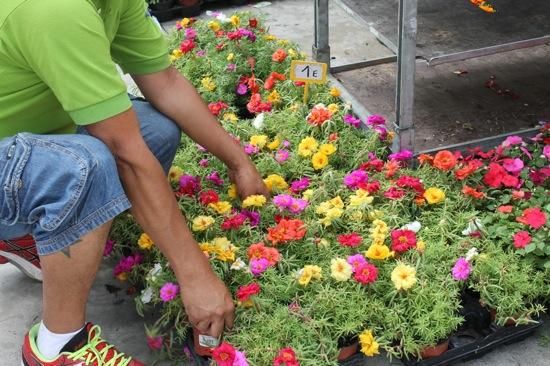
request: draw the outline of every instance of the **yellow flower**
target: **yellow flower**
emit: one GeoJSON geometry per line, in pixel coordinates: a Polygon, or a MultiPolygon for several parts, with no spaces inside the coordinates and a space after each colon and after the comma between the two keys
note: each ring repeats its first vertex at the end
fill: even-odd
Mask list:
{"type": "Polygon", "coordinates": [[[223,121],[233,122],[233,123],[238,121],[238,118],[235,113],[231,112],[226,112],[228,113],[224,113],[223,117],[223,121]]]}
{"type": "Polygon", "coordinates": [[[307,286],[311,280],[312,276],[312,272],[310,269],[306,269],[305,267],[299,271],[298,276],[298,283],[303,286],[307,286]]]}
{"type": "Polygon", "coordinates": [[[332,204],[328,201],[325,201],[318,205],[316,209],[316,213],[319,214],[326,215],[328,211],[332,208],[332,204]]]}
{"type": "Polygon", "coordinates": [[[274,90],[268,95],[267,100],[272,103],[275,104],[279,103],[281,100],[280,94],[275,90],[274,90]]]}
{"type": "Polygon", "coordinates": [[[226,59],[228,60],[226,61],[231,61],[233,60],[235,56],[234,53],[230,52],[232,53],[229,53],[226,59]]]}
{"type": "Polygon", "coordinates": [[[220,24],[216,21],[210,21],[209,23],[208,21],[208,26],[212,31],[216,32],[220,30],[220,24]]]}
{"type": "Polygon", "coordinates": [[[266,197],[262,195],[253,195],[249,196],[243,201],[242,206],[243,208],[254,207],[262,207],[266,202],[266,197]]]}
{"type": "Polygon", "coordinates": [[[358,189],[354,194],[350,196],[349,207],[353,208],[360,207],[370,204],[371,204],[374,199],[374,197],[370,196],[369,195],[368,191],[360,189],[358,189]]]}
{"type": "Polygon", "coordinates": [[[392,251],[391,253],[388,247],[389,246],[377,244],[372,244],[365,253],[365,256],[370,259],[377,260],[383,260],[387,258],[392,256],[392,251]]]}
{"type": "Polygon", "coordinates": [[[425,249],[425,242],[421,240],[418,240],[416,244],[416,248],[418,252],[423,253],[425,249]]]}
{"type": "Polygon", "coordinates": [[[264,183],[269,190],[272,191],[275,189],[282,190],[286,190],[288,187],[288,183],[280,176],[276,174],[271,174],[266,178],[264,179],[264,183]]]}
{"type": "Polygon", "coordinates": [[[250,139],[250,144],[255,146],[261,149],[266,145],[268,137],[265,135],[252,135],[250,139]]]}
{"type": "Polygon", "coordinates": [[[116,277],[118,280],[123,282],[127,280],[128,278],[128,274],[127,272],[123,272],[119,274],[116,277]]]}
{"type": "Polygon", "coordinates": [[[208,207],[212,208],[214,210],[219,214],[225,214],[230,212],[232,207],[230,203],[226,201],[220,201],[213,203],[209,203],[208,207]]]}
{"type": "Polygon", "coordinates": [[[171,54],[170,57],[170,58],[172,62],[182,57],[183,56],[183,52],[179,49],[174,49],[171,54]]]}
{"type": "Polygon", "coordinates": [[[328,143],[326,144],[322,144],[319,148],[319,152],[320,152],[328,156],[333,154],[337,150],[335,146],[332,144],[328,143]]]}
{"type": "Polygon", "coordinates": [[[280,144],[280,142],[279,138],[275,138],[274,140],[267,145],[267,148],[271,150],[274,150],[278,148],[280,144]]]}
{"type": "Polygon", "coordinates": [[[429,204],[436,204],[441,202],[445,200],[445,193],[441,189],[433,187],[426,189],[423,195],[423,196],[429,204]]]}
{"type": "Polygon", "coordinates": [[[335,113],[339,110],[339,106],[337,104],[333,103],[332,103],[327,106],[327,109],[334,114],[335,113]]]}
{"type": "Polygon", "coordinates": [[[289,42],[288,40],[284,39],[279,39],[277,43],[282,46],[286,46],[289,42]]]}
{"type": "Polygon", "coordinates": [[[302,194],[302,199],[309,201],[313,195],[314,191],[311,189],[306,189],[302,194]]]}
{"type": "Polygon", "coordinates": [[[238,194],[237,193],[237,188],[235,184],[231,184],[228,190],[228,196],[232,199],[233,199],[237,198],[238,194]]]}
{"type": "Polygon", "coordinates": [[[328,201],[329,203],[335,207],[342,209],[344,208],[344,203],[341,198],[340,196],[337,196],[332,199],[328,201]]]}
{"type": "Polygon", "coordinates": [[[148,250],[152,248],[154,244],[154,243],[150,237],[145,233],[142,233],[140,237],[137,242],[139,247],[144,250],[148,250]]]}
{"type": "Polygon", "coordinates": [[[238,16],[234,15],[230,17],[230,21],[233,26],[238,27],[240,24],[240,18],[238,16]]]}
{"type": "Polygon", "coordinates": [[[289,108],[290,111],[295,112],[300,108],[300,104],[299,103],[296,103],[292,104],[289,108]]]}
{"type": "Polygon", "coordinates": [[[379,210],[369,211],[368,216],[369,220],[373,221],[374,220],[382,218],[384,215],[383,211],[379,210]]]}
{"type": "Polygon", "coordinates": [[[367,356],[371,357],[377,354],[379,354],[379,345],[374,338],[371,330],[364,330],[359,336],[359,340],[361,348],[361,352],[367,356]]]}
{"type": "Polygon", "coordinates": [[[294,49],[290,48],[287,52],[290,57],[292,58],[296,58],[298,55],[294,49]]]}
{"type": "Polygon", "coordinates": [[[315,170],[319,170],[324,168],[324,167],[328,165],[328,156],[320,152],[318,152],[313,155],[312,160],[312,165],[315,170]]]}
{"type": "Polygon", "coordinates": [[[353,221],[358,222],[362,221],[363,217],[363,213],[361,211],[355,210],[356,211],[352,211],[352,214],[351,212],[350,217],[353,221]]]}
{"type": "Polygon", "coordinates": [[[179,182],[180,177],[184,174],[183,169],[177,166],[171,166],[168,175],[170,182],[174,183],[179,182]]]}
{"type": "Polygon", "coordinates": [[[318,147],[318,142],[312,137],[305,137],[299,144],[298,149],[298,153],[300,156],[307,157],[311,156],[317,149],[318,147]]]}
{"type": "Polygon", "coordinates": [[[391,279],[394,285],[397,290],[407,290],[411,288],[417,281],[416,276],[416,270],[414,267],[401,263],[394,268],[391,274],[391,279]]]}
{"type": "Polygon", "coordinates": [[[193,21],[189,18],[186,17],[182,19],[180,23],[182,27],[188,28],[187,27],[191,26],[192,22],[193,21]]]}
{"type": "Polygon", "coordinates": [[[214,81],[213,81],[211,77],[205,77],[201,79],[201,84],[204,89],[208,91],[213,91],[216,89],[216,85],[214,81]]]}
{"type": "Polygon", "coordinates": [[[277,39],[278,38],[274,35],[270,34],[266,34],[265,36],[264,34],[264,39],[268,41],[272,41],[277,39]]]}
{"type": "Polygon", "coordinates": [[[332,97],[339,97],[341,94],[341,92],[339,88],[335,87],[331,87],[329,92],[332,97]]]}
{"type": "Polygon", "coordinates": [[[334,206],[327,211],[325,216],[329,219],[333,220],[334,219],[339,218],[342,216],[343,212],[343,210],[334,206]]]}
{"type": "Polygon", "coordinates": [[[351,276],[353,272],[352,267],[345,259],[338,258],[331,260],[331,275],[335,280],[340,282],[347,281],[351,276]]]}
{"type": "Polygon", "coordinates": [[[204,231],[209,227],[215,222],[214,218],[210,216],[199,216],[194,219],[192,223],[192,227],[193,231],[204,231]]]}
{"type": "Polygon", "coordinates": [[[317,244],[318,247],[327,248],[328,248],[330,244],[328,240],[324,238],[322,238],[322,240],[321,238],[317,244]]]}

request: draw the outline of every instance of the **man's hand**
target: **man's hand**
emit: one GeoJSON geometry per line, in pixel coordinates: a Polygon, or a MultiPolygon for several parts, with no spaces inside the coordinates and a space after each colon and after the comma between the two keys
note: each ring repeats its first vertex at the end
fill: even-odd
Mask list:
{"type": "Polygon", "coordinates": [[[232,328],[234,319],[234,304],[230,293],[222,281],[209,268],[205,268],[204,273],[191,279],[183,279],[179,281],[182,285],[181,292],[182,300],[189,320],[192,325],[199,330],[200,334],[207,335],[219,338],[223,331],[224,327],[229,329],[232,328]]]}
{"type": "Polygon", "coordinates": [[[228,174],[231,181],[236,184],[238,195],[243,199],[252,195],[263,195],[268,199],[270,194],[262,179],[254,165],[251,163],[243,166],[237,169],[228,169],[228,174]]]}

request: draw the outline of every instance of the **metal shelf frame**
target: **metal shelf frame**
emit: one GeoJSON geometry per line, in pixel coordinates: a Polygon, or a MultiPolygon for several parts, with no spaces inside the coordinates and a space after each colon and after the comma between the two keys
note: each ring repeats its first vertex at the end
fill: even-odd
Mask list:
{"type": "MultiPolygon", "coordinates": [[[[396,55],[331,67],[330,62],[331,58],[329,40],[329,0],[314,0],[315,29],[312,53],[315,61],[327,63],[331,73],[335,73],[387,63],[397,62],[397,73],[395,103],[396,120],[393,124],[393,128],[396,134],[392,148],[395,152],[404,149],[415,151],[414,136],[415,127],[414,122],[414,95],[416,66],[416,62],[425,62],[428,66],[432,66],[505,52],[546,44],[550,42],[550,36],[546,36],[443,55],[432,57],[427,59],[417,58],[417,26],[418,0],[399,0],[398,15],[398,45],[394,45],[389,39],[385,37],[339,0],[334,0],[348,13],[361,23],[369,28],[378,40],[392,50],[396,55]]],[[[477,145],[488,147],[496,145],[510,135],[532,136],[536,134],[539,128],[532,128],[447,146],[429,150],[434,151],[443,149],[462,150],[477,145]]],[[[352,98],[354,109],[360,118],[365,119],[370,114],[364,106],[358,105],[356,99],[352,98]]],[[[347,97],[351,95],[342,84],[331,78],[344,93],[347,97]]]]}

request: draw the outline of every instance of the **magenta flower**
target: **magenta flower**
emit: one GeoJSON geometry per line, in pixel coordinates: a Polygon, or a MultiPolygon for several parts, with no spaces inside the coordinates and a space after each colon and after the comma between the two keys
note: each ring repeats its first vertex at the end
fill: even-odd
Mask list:
{"type": "Polygon", "coordinates": [[[372,115],[367,118],[366,124],[373,127],[376,126],[384,126],[386,122],[385,118],[383,116],[379,115],[372,115]]]}
{"type": "Polygon", "coordinates": [[[280,164],[284,163],[288,159],[290,155],[288,151],[283,149],[281,149],[277,151],[275,155],[275,160],[280,164]]]}
{"type": "Polygon", "coordinates": [[[243,211],[242,209],[241,214],[246,216],[249,221],[249,225],[252,227],[255,227],[259,225],[260,221],[261,218],[259,213],[254,211],[244,210],[243,211]]]}
{"type": "Polygon", "coordinates": [[[259,152],[259,148],[256,146],[251,144],[247,144],[244,146],[244,150],[247,155],[251,155],[255,154],[259,152]]]}
{"type": "Polygon", "coordinates": [[[310,203],[306,200],[297,198],[292,199],[292,203],[289,208],[290,212],[296,215],[302,213],[309,204],[310,203]]]}
{"type": "Polygon", "coordinates": [[[299,193],[305,190],[309,187],[310,183],[310,180],[306,177],[304,177],[291,183],[290,188],[291,192],[295,194],[299,193]]]}
{"type": "Polygon", "coordinates": [[[188,196],[192,196],[201,190],[201,186],[199,178],[200,177],[198,177],[185,174],[180,177],[179,185],[180,187],[179,191],[183,194],[188,196]]]}
{"type": "Polygon", "coordinates": [[[273,203],[280,209],[290,208],[293,202],[293,197],[287,194],[280,194],[273,197],[273,203]]]}
{"type": "Polygon", "coordinates": [[[269,266],[269,260],[265,258],[259,258],[257,259],[252,259],[250,262],[250,269],[251,273],[255,276],[258,276],[265,272],[269,266]]]}
{"type": "Polygon", "coordinates": [[[452,278],[458,281],[463,281],[467,280],[472,270],[472,268],[470,264],[465,258],[461,257],[456,261],[452,269],[452,278]]]}
{"type": "Polygon", "coordinates": [[[395,153],[390,154],[388,157],[388,159],[392,160],[403,161],[411,159],[413,156],[413,155],[412,151],[408,150],[402,150],[402,151],[395,153]]]}
{"type": "Polygon", "coordinates": [[[115,242],[113,240],[109,239],[106,242],[104,249],[103,257],[107,257],[112,253],[114,246],[115,242]]]}
{"type": "Polygon", "coordinates": [[[199,161],[199,165],[202,167],[208,167],[209,165],[209,160],[207,159],[202,159],[199,161]]]}
{"type": "Polygon", "coordinates": [[[543,155],[547,158],[545,159],[550,159],[550,145],[546,145],[543,149],[543,155]]]}
{"type": "Polygon", "coordinates": [[[354,271],[361,266],[365,264],[367,264],[367,262],[364,256],[360,254],[355,254],[357,255],[349,256],[348,255],[347,261],[352,267],[354,271]]]}
{"type": "Polygon", "coordinates": [[[239,95],[244,95],[248,92],[248,88],[246,84],[240,83],[242,84],[239,84],[236,90],[236,93],[239,95]]]}
{"type": "Polygon", "coordinates": [[[224,180],[220,178],[219,174],[217,171],[213,171],[210,175],[207,176],[207,179],[214,184],[218,186],[220,186],[224,184],[224,180]]]}
{"type": "Polygon", "coordinates": [[[236,64],[232,63],[228,64],[227,63],[226,69],[227,71],[234,72],[236,71],[236,64]]]}
{"type": "Polygon", "coordinates": [[[124,273],[129,273],[136,266],[142,263],[143,259],[143,255],[139,253],[134,253],[136,254],[130,255],[131,256],[121,258],[119,262],[117,264],[114,269],[114,276],[117,276],[124,273]]]}
{"type": "Polygon", "coordinates": [[[518,158],[513,158],[515,159],[504,159],[502,163],[502,166],[509,172],[513,174],[516,174],[520,172],[524,168],[524,164],[522,160],[518,158]]]}
{"type": "Polygon", "coordinates": [[[163,302],[168,302],[176,298],[179,293],[179,286],[176,284],[171,282],[167,282],[161,287],[160,292],[160,297],[163,302]]]}
{"type": "Polygon", "coordinates": [[[186,28],[185,31],[185,35],[186,39],[192,39],[196,38],[197,34],[196,30],[192,28],[186,28]]]}
{"type": "Polygon", "coordinates": [[[153,337],[151,336],[147,336],[146,338],[148,347],[152,350],[158,350],[162,349],[163,341],[163,337],[161,336],[157,336],[153,337]]]}
{"type": "Polygon", "coordinates": [[[361,124],[361,121],[357,118],[356,118],[352,115],[345,115],[343,121],[344,119],[344,123],[345,123],[352,126],[356,128],[359,128],[361,124]]]}
{"type": "Polygon", "coordinates": [[[368,181],[368,174],[366,171],[358,169],[359,170],[355,170],[348,174],[344,177],[343,181],[346,186],[351,189],[355,189],[362,185],[367,183],[368,181]]]}
{"type": "Polygon", "coordinates": [[[388,133],[387,129],[385,127],[377,125],[373,127],[373,130],[378,133],[379,137],[380,140],[382,141],[386,140],[388,133]]]}

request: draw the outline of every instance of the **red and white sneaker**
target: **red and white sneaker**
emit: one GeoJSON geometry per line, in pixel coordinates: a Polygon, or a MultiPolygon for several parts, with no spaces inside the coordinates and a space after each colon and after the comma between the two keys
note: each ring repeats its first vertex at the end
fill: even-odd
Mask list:
{"type": "Polygon", "coordinates": [[[42,281],[42,274],[39,257],[37,252],[35,243],[33,237],[29,235],[21,238],[6,240],[0,240],[0,265],[9,262],[17,267],[29,277],[38,281],[42,281]]]}
{"type": "Polygon", "coordinates": [[[49,360],[44,358],[39,352],[35,342],[39,328],[39,324],[32,327],[25,337],[23,346],[21,366],[144,366],[146,365],[116,350],[114,346],[108,343],[100,337],[101,331],[99,327],[88,322],[85,327],[68,342],[56,359],[49,360]]]}

